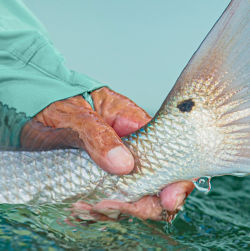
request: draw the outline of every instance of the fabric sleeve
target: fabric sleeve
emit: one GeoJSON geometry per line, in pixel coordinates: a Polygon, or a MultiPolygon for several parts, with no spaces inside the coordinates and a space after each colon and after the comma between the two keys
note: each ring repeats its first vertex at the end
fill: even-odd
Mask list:
{"type": "MultiPolygon", "coordinates": [[[[5,111],[6,114],[6,109],[13,110],[17,114],[22,114],[27,119],[31,118],[50,104],[56,101],[66,99],[73,96],[81,95],[93,106],[90,94],[92,91],[105,86],[105,85],[85,75],[69,69],[66,67],[63,56],[57,50],[47,36],[46,30],[39,22],[19,0],[0,0],[0,96],[0,112],[5,111]]],[[[9,127],[9,131],[16,129],[21,127],[15,123],[9,127]]],[[[17,145],[19,140],[12,140],[10,145],[17,145]]],[[[0,139],[0,145],[7,142],[0,139]]],[[[1,139],[5,135],[0,135],[1,139]]],[[[23,122],[25,120],[18,119],[23,122]]]]}
{"type": "Polygon", "coordinates": [[[12,108],[15,108],[17,112],[22,112],[31,118],[50,104],[56,101],[65,99],[80,94],[92,105],[90,94],[93,91],[105,85],[83,74],[70,70],[65,66],[64,59],[61,55],[55,48],[51,42],[38,31],[30,30],[25,31],[4,31],[0,32],[0,64],[0,101],[12,108]]]}

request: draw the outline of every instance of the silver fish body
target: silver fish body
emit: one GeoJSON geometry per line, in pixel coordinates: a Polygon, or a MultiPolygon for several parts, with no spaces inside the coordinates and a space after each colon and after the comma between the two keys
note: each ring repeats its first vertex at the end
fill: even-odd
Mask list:
{"type": "Polygon", "coordinates": [[[135,201],[147,194],[155,194],[168,184],[181,180],[191,180],[197,177],[223,175],[237,173],[250,174],[250,64],[249,41],[250,33],[249,16],[250,4],[249,0],[233,0],[210,32],[179,77],[176,84],[151,122],[133,134],[123,139],[135,158],[136,171],[132,175],[117,176],[106,173],[99,168],[84,151],[71,149],[38,152],[20,151],[0,151],[0,203],[37,203],[58,202],[73,198],[80,198],[88,202],[96,202],[102,199],[115,199],[123,201],[135,201]]]}
{"type": "Polygon", "coordinates": [[[58,150],[38,152],[13,152],[5,151],[1,152],[2,160],[0,164],[8,168],[0,168],[0,187],[1,191],[0,196],[0,202],[16,204],[23,203],[46,203],[61,202],[73,198],[82,199],[88,202],[96,202],[102,199],[115,199],[125,201],[134,201],[146,194],[154,194],[160,190],[164,184],[179,180],[179,176],[178,172],[174,173],[159,172],[151,170],[147,170],[131,175],[118,176],[109,174],[98,167],[89,156],[86,152],[80,150],[69,149],[65,150],[58,150]],[[163,174],[162,181],[154,178],[163,174]]]}

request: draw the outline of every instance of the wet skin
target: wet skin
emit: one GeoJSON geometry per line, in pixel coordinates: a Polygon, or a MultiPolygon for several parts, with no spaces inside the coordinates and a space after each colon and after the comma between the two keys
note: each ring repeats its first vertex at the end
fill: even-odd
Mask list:
{"type": "MultiPolygon", "coordinates": [[[[35,117],[24,126],[21,136],[21,143],[23,147],[35,149],[49,149],[65,147],[75,147],[85,149],[99,166],[108,172],[119,175],[130,173],[134,167],[134,160],[132,154],[123,144],[120,137],[128,135],[141,127],[152,119],[147,113],[126,97],[119,94],[105,87],[91,93],[94,104],[95,112],[91,107],[81,96],[77,96],[64,100],[55,102],[36,115],[35,117]]],[[[183,181],[166,186],[161,192],[159,197],[155,196],[146,196],[134,203],[127,203],[116,201],[105,200],[100,202],[95,205],[90,205],[84,202],[78,202],[73,205],[74,216],[81,214],[81,211],[88,211],[95,219],[102,220],[117,218],[120,213],[133,215],[142,219],[146,219],[163,220],[162,212],[164,208],[168,213],[167,220],[171,220],[173,216],[184,203],[185,199],[194,187],[193,183],[188,181],[183,181]]]]}

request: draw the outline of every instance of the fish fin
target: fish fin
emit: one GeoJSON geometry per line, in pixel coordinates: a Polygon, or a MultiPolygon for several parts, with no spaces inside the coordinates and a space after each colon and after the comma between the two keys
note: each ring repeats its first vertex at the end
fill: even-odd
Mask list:
{"type": "Polygon", "coordinates": [[[205,79],[212,80],[209,87],[212,89],[218,88],[222,85],[227,85],[228,88],[223,88],[224,93],[228,92],[233,89],[242,89],[242,87],[249,88],[249,68],[250,58],[249,53],[250,49],[249,45],[250,29],[250,18],[249,14],[250,8],[250,0],[233,0],[226,9],[200,45],[182,72],[169,95],[170,97],[174,91],[175,92],[180,89],[192,87],[194,81],[198,79],[207,80],[205,79]]]}
{"type": "Polygon", "coordinates": [[[202,98],[204,104],[208,109],[212,110],[216,118],[216,127],[223,132],[224,138],[223,153],[224,163],[229,162],[232,167],[230,172],[250,173],[250,70],[250,14],[250,0],[232,0],[221,16],[192,57],[178,79],[163,105],[169,103],[179,97],[183,96],[183,92],[189,98],[195,97],[202,98]]]}

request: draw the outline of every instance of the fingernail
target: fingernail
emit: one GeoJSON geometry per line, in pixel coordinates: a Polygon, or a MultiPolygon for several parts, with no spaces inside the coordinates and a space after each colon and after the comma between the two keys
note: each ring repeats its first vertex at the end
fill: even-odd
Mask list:
{"type": "Polygon", "coordinates": [[[107,153],[107,157],[109,161],[111,166],[109,171],[115,174],[126,174],[133,170],[134,164],[134,160],[132,155],[128,150],[121,146],[119,146],[112,149],[107,153]]]}

